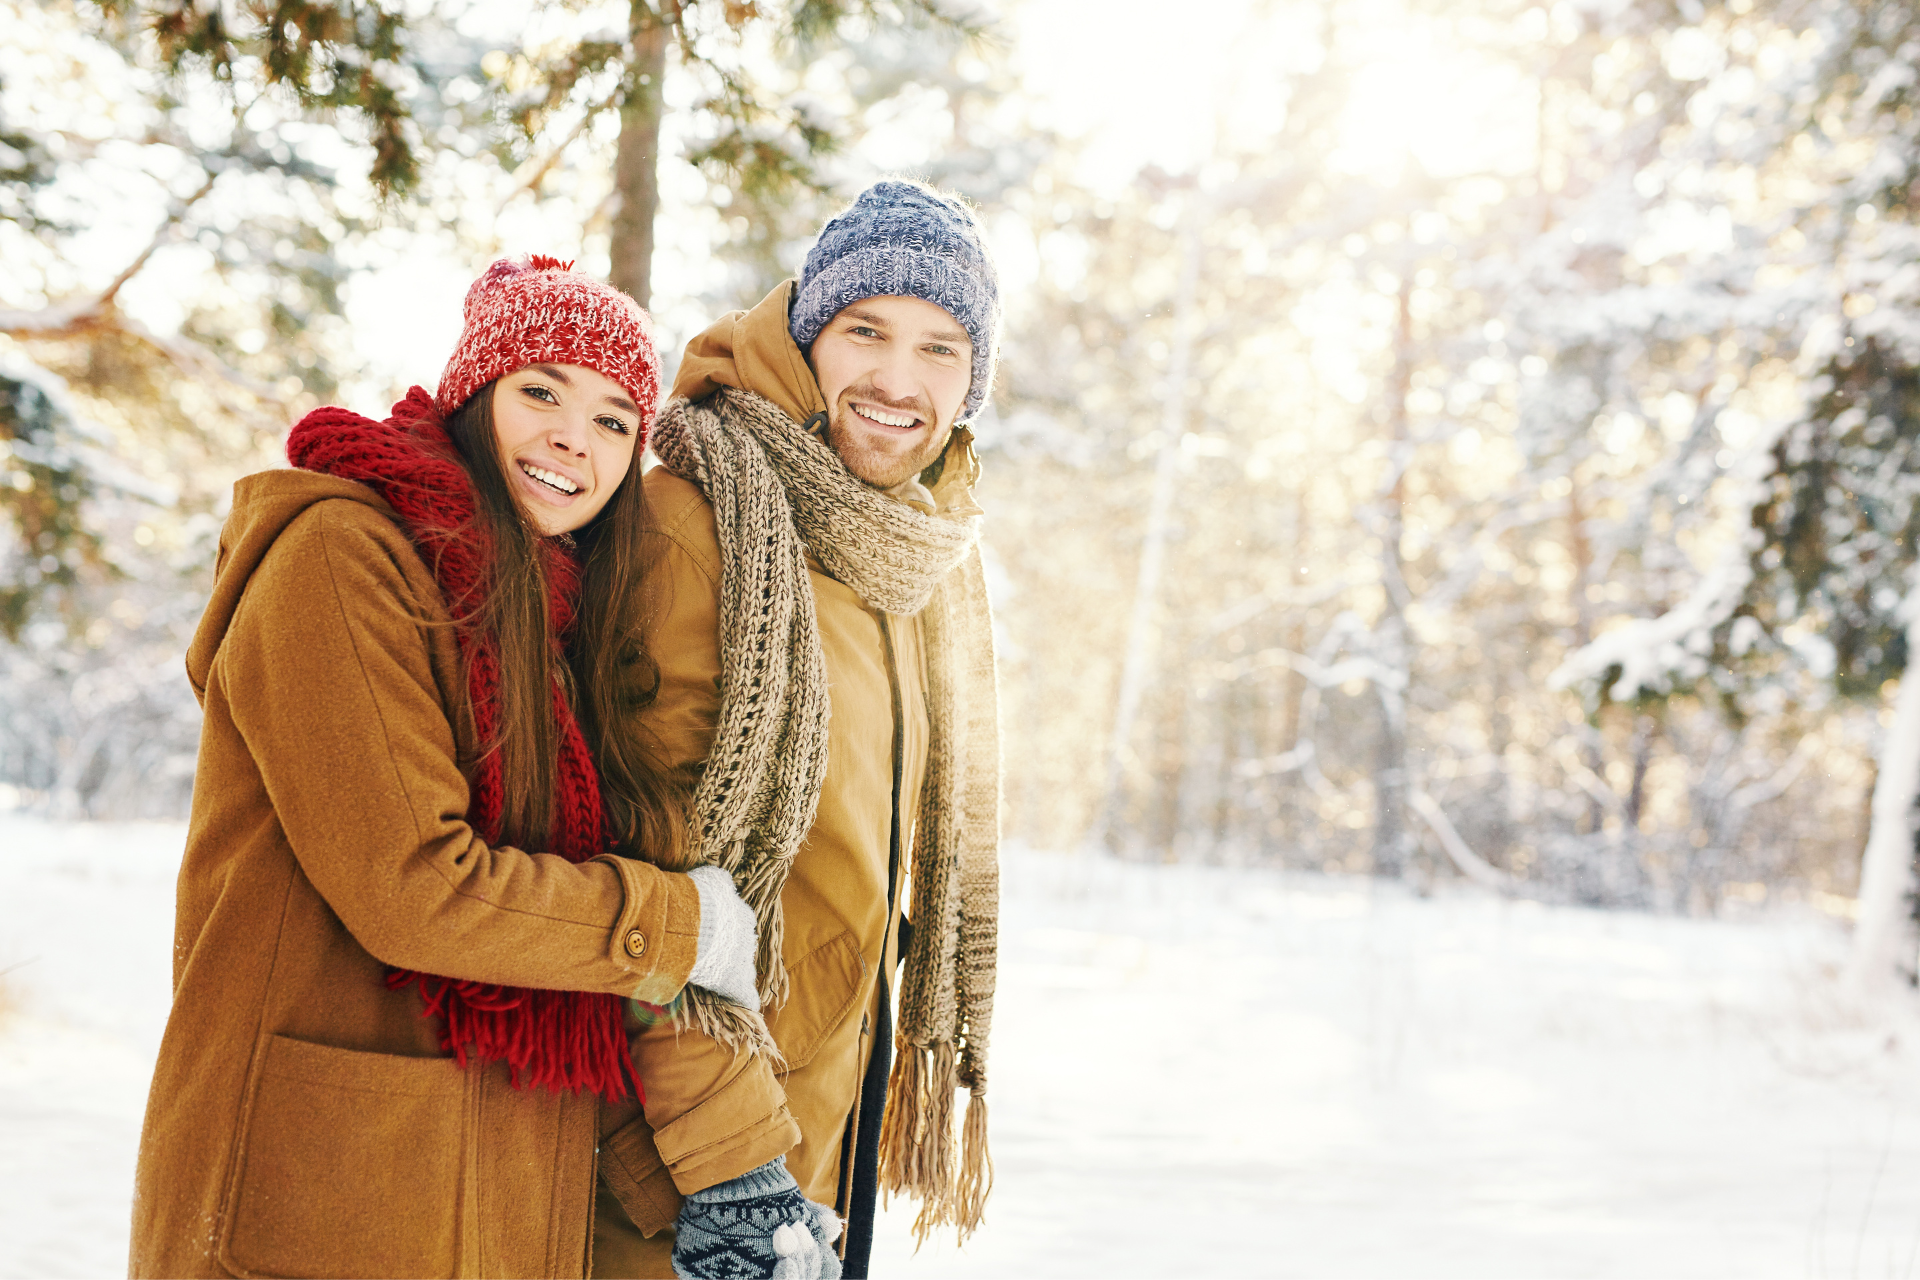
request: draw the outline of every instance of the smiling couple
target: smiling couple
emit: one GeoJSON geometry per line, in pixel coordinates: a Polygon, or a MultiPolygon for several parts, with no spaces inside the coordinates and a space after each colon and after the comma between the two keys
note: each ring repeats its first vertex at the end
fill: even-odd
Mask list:
{"type": "Polygon", "coordinates": [[[690,342],[664,409],[650,321],[629,298],[548,258],[498,262],[468,291],[463,336],[433,396],[416,387],[385,422],[317,409],[289,434],[290,469],[238,484],[209,604],[187,661],[206,719],[176,909],[174,1002],[151,1089],[136,1178],[133,1275],[865,1276],[878,1191],[917,1198],[921,1227],[976,1228],[991,1181],[984,1098],[997,928],[998,748],[991,627],[977,541],[971,422],[991,388],[1000,311],[996,274],[977,220],[961,201],[913,182],[884,181],[825,227],[800,276],[690,342]]]}

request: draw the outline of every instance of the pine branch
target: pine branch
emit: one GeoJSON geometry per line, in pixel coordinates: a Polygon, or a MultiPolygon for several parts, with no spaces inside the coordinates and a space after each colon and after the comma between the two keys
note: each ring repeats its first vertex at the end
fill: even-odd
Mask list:
{"type": "Polygon", "coordinates": [[[188,212],[211,192],[220,175],[211,172],[196,192],[175,204],[146,246],[101,292],[34,310],[0,310],[0,334],[17,339],[61,339],[102,332],[119,334],[154,350],[183,372],[197,378],[225,383],[285,414],[291,404],[273,388],[237,371],[202,345],[186,338],[158,335],[114,306],[118,294],[147,264],[185,218],[188,212]]]}

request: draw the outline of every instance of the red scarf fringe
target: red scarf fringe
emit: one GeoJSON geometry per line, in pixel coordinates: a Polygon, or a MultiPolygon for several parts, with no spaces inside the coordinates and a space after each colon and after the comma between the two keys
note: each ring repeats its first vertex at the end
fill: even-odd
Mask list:
{"type": "MultiPolygon", "coordinates": [[[[456,623],[467,624],[484,601],[495,570],[494,550],[478,522],[474,489],[428,392],[415,386],[382,423],[337,407],[314,410],[291,430],[286,450],[294,466],[368,484],[392,506],[437,579],[456,623]]],[[[515,1086],[594,1092],[614,1101],[626,1098],[629,1084],[644,1099],[628,1048],[621,999],[610,994],[516,988],[394,969],[385,979],[392,990],[418,984],[426,1016],[443,1020],[442,1046],[466,1068],[472,1061],[509,1063],[515,1086]]],[[[560,739],[555,816],[548,850],[577,864],[609,851],[597,773],[577,720],[556,680],[552,706],[560,739]]],[[[462,625],[458,631],[480,743],[490,742],[498,729],[499,660],[491,642],[462,625]]],[[[540,540],[553,633],[564,637],[572,623],[579,585],[579,564],[554,539],[540,540]]],[[[470,775],[469,823],[488,843],[499,843],[503,798],[502,765],[497,751],[482,759],[470,775]]]]}

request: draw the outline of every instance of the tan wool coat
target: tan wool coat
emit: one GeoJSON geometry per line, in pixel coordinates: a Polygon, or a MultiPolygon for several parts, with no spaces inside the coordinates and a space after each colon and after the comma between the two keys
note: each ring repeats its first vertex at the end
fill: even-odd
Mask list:
{"type": "MultiPolygon", "coordinates": [[[[484,982],[671,999],[685,982],[698,943],[699,895],[687,877],[611,856],[584,863],[484,843],[465,822],[469,789],[458,765],[460,664],[440,589],[389,509],[369,487],[312,473],[276,470],[241,481],[221,541],[213,595],[187,659],[205,715],[188,841],[178,883],[173,1002],[150,1093],[138,1160],[130,1264],[133,1276],[581,1276],[588,1270],[598,1139],[619,1137],[595,1097],[513,1089],[504,1065],[464,1070],[443,1054],[418,990],[385,987],[388,965],[484,982]]],[[[683,1143],[675,1152],[697,1165],[701,1155],[683,1143]]]]}
{"type": "MultiPolygon", "coordinates": [[[[783,892],[784,954],[792,997],[768,1017],[771,1030],[786,1059],[784,1070],[730,1051],[690,1030],[659,1027],[636,1038],[636,1054],[648,1086],[647,1121],[679,1127],[673,1144],[659,1143],[660,1163],[682,1195],[739,1175],[781,1153],[807,1197],[847,1211],[842,1155],[870,1053],[880,972],[894,969],[906,862],[927,761],[929,730],[922,628],[918,619],[885,616],[813,563],[811,578],[830,691],[829,759],[816,819],[798,853],[783,892]],[[896,833],[901,845],[899,882],[889,896],[889,870],[896,833]],[[783,1106],[797,1130],[770,1125],[783,1106]],[[680,1154],[684,1145],[698,1140],[699,1160],[680,1154]]],[[[657,580],[648,644],[661,672],[658,695],[636,718],[634,732],[650,734],[672,766],[694,767],[709,754],[720,702],[720,557],[713,510],[692,482],[657,467],[644,480],[657,540],[657,580]]],[[[689,344],[673,393],[697,400],[721,385],[764,395],[800,424],[825,407],[817,383],[786,329],[788,282],[750,311],[730,313],[689,344]]],[[[596,1275],[669,1276],[673,1200],[648,1220],[607,1213],[596,1226],[596,1275]]]]}

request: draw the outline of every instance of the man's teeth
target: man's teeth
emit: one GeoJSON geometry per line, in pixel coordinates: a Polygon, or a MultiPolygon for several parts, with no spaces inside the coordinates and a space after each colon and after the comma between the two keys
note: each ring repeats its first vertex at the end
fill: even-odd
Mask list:
{"type": "Polygon", "coordinates": [[[920,420],[915,416],[890,413],[870,406],[862,405],[857,407],[857,411],[866,417],[883,425],[898,427],[908,427],[916,424],[920,420]]]}
{"type": "Polygon", "coordinates": [[[569,495],[578,491],[579,487],[576,483],[558,474],[522,461],[520,465],[525,474],[561,492],[569,495]]]}

